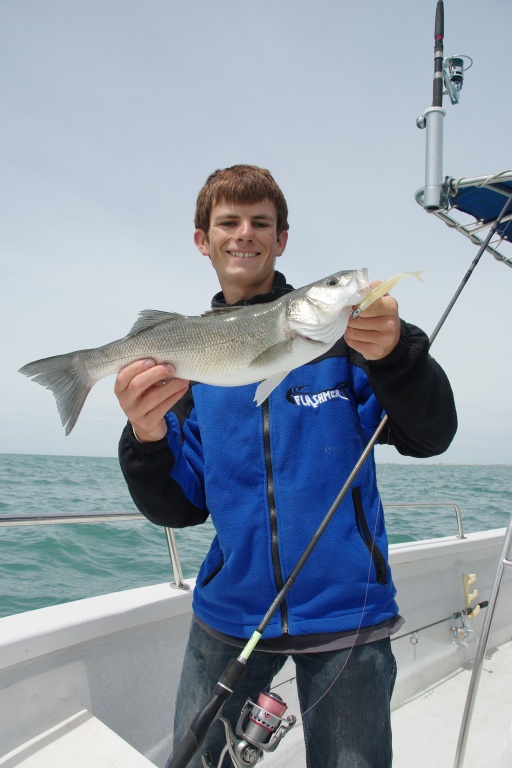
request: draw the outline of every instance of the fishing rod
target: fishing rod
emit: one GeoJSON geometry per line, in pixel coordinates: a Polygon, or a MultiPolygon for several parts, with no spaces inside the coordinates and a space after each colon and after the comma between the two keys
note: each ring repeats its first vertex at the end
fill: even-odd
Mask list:
{"type": "Polygon", "coordinates": [[[435,25],[434,69],[432,106],[424,112],[424,116],[426,131],[426,157],[425,180],[424,207],[428,210],[436,210],[440,208],[442,189],[442,171],[443,119],[446,114],[442,107],[444,79],[443,74],[444,28],[444,7],[443,0],[438,0],[436,8],[435,25]]]}
{"type": "MultiPolygon", "coordinates": [[[[230,660],[220,677],[210,699],[194,718],[185,736],[167,762],[165,768],[185,768],[199,749],[214,719],[221,719],[225,728],[227,744],[221,755],[219,765],[227,751],[237,768],[254,765],[261,757],[264,751],[273,751],[295,722],[295,717],[283,718],[286,706],[276,694],[261,694],[256,704],[249,699],[244,706],[236,730],[239,741],[234,738],[230,724],[220,713],[223,704],[229,699],[244,676],[247,663],[272,618],[281,605],[366,461],[388,421],[385,414],[297,563],[238,657],[230,660]]],[[[448,61],[449,71],[443,67],[444,11],[443,0],[438,0],[436,9],[434,61],[433,106],[425,112],[427,131],[427,153],[424,207],[428,212],[441,207],[442,183],[442,119],[445,113],[442,109],[443,82],[453,103],[457,103],[454,92],[462,86],[463,57],[453,57],[448,61]]],[[[499,226],[512,204],[511,193],[477,253],[429,339],[429,346],[433,343],[499,226]]],[[[214,768],[210,758],[203,757],[203,765],[214,768]]]]}
{"type": "MultiPolygon", "coordinates": [[[[209,728],[217,716],[221,707],[230,697],[245,674],[246,663],[257,645],[270,621],[282,603],[303,567],[346,495],[377,441],[388,421],[387,414],[382,419],[335,499],[294,568],[258,626],[237,658],[231,659],[218,681],[212,697],[194,718],[186,735],[167,763],[165,768],[185,768],[201,746],[209,728]]],[[[512,205],[512,193],[511,193],[466,273],[429,339],[431,346],[445,322],[502,220],[512,205]]],[[[282,729],[277,738],[277,743],[272,742],[273,750],[290,726],[282,718],[279,723],[282,729]]],[[[255,762],[238,763],[240,765],[251,765],[255,762]]],[[[261,758],[261,752],[256,759],[261,758]]]]}
{"type": "Polygon", "coordinates": [[[443,120],[446,114],[443,108],[443,95],[447,93],[453,106],[459,103],[459,95],[463,85],[465,71],[471,67],[473,62],[470,56],[464,55],[452,56],[444,59],[444,5],[443,0],[438,0],[436,8],[434,36],[434,72],[433,81],[432,104],[416,121],[418,128],[426,129],[425,182],[423,202],[423,206],[427,211],[434,212],[443,207],[445,192],[443,180],[443,120]]]}

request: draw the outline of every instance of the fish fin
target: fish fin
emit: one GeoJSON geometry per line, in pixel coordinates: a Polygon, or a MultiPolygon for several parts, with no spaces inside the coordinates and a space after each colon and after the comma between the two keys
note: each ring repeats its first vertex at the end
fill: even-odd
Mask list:
{"type": "Polygon", "coordinates": [[[29,377],[34,381],[52,391],[56,400],[57,406],[66,435],[71,432],[79,416],[88,394],[95,382],[90,376],[82,359],[83,352],[79,351],[31,362],[21,368],[19,372],[29,377]]]}
{"type": "Polygon", "coordinates": [[[258,407],[264,402],[271,393],[284,379],[288,375],[289,371],[282,373],[276,374],[266,379],[259,384],[255,392],[254,401],[258,407]]]}
{"type": "Polygon", "coordinates": [[[135,335],[142,331],[147,330],[155,326],[166,322],[183,318],[184,316],[178,313],[169,312],[157,310],[143,310],[139,313],[139,317],[127,335],[127,337],[135,335]]]}
{"type": "Polygon", "coordinates": [[[271,365],[281,360],[283,355],[289,353],[293,342],[292,338],[278,343],[266,349],[260,354],[255,357],[250,363],[250,367],[257,367],[271,365]]]}
{"type": "Polygon", "coordinates": [[[205,317],[222,314],[226,314],[238,311],[243,309],[247,309],[245,305],[232,305],[234,306],[214,307],[209,310],[207,310],[201,314],[201,317],[205,317]]]}
{"type": "Polygon", "coordinates": [[[334,317],[330,323],[318,324],[289,320],[288,323],[289,329],[306,339],[312,342],[319,342],[325,344],[332,344],[342,337],[345,332],[351,312],[350,308],[346,306],[334,317]]]}

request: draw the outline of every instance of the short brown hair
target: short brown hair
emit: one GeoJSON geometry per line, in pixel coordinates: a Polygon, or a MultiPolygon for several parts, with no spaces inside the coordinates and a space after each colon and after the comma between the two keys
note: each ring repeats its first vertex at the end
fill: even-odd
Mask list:
{"type": "Polygon", "coordinates": [[[277,217],[276,228],[278,237],[285,230],[289,230],[287,205],[284,195],[268,170],[256,166],[246,165],[236,165],[231,167],[214,171],[207,179],[197,198],[195,218],[195,227],[202,230],[207,235],[209,230],[212,207],[224,199],[227,203],[244,204],[253,204],[268,198],[275,206],[277,217]]]}

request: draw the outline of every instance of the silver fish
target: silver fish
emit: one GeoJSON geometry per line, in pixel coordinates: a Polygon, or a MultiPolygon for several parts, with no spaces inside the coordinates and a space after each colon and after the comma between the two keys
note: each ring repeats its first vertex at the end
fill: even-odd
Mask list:
{"type": "Polygon", "coordinates": [[[175,377],[218,386],[236,386],[260,382],[254,399],[259,406],[291,370],[309,362],[329,350],[345,331],[352,306],[359,303],[370,289],[366,269],[339,272],[312,284],[293,291],[270,303],[232,307],[208,312],[201,316],[187,316],[155,310],[144,310],[129,333],[123,338],[101,347],[77,351],[28,363],[19,371],[53,392],[66,436],[73,429],[89,392],[96,382],[107,375],[116,374],[123,368],[139,359],[152,358],[158,363],[170,363],[176,368],[175,377]]]}

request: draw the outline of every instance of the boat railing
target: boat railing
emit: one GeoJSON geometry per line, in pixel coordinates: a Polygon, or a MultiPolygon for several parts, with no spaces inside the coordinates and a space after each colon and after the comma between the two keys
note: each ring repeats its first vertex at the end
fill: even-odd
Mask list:
{"type": "Polygon", "coordinates": [[[384,503],[383,506],[385,509],[394,508],[420,508],[422,507],[437,508],[451,507],[455,512],[458,532],[456,537],[462,539],[466,538],[464,534],[462,518],[462,513],[459,505],[452,502],[412,502],[406,503],[384,503]]]}
{"type": "MultiPolygon", "coordinates": [[[[32,525],[67,524],[114,522],[138,520],[145,521],[145,517],[137,511],[124,512],[95,513],[81,514],[21,515],[0,517],[0,527],[6,527],[32,525]]],[[[188,590],[189,586],[183,579],[182,571],[175,534],[172,528],[165,527],[166,538],[171,561],[174,579],[169,585],[177,589],[188,590]]]]}
{"type": "MultiPolygon", "coordinates": [[[[94,513],[82,514],[55,514],[0,516],[0,527],[27,526],[32,526],[54,524],[75,524],[113,522],[140,520],[145,521],[145,517],[137,511],[123,512],[94,513]]],[[[165,532],[174,578],[170,584],[172,588],[185,590],[189,589],[189,585],[184,581],[175,533],[172,528],[165,527],[165,532]]],[[[410,503],[395,503],[383,504],[384,508],[414,507],[449,507],[455,509],[458,531],[457,538],[464,538],[461,509],[457,504],[450,502],[412,502],[410,503]]]]}

